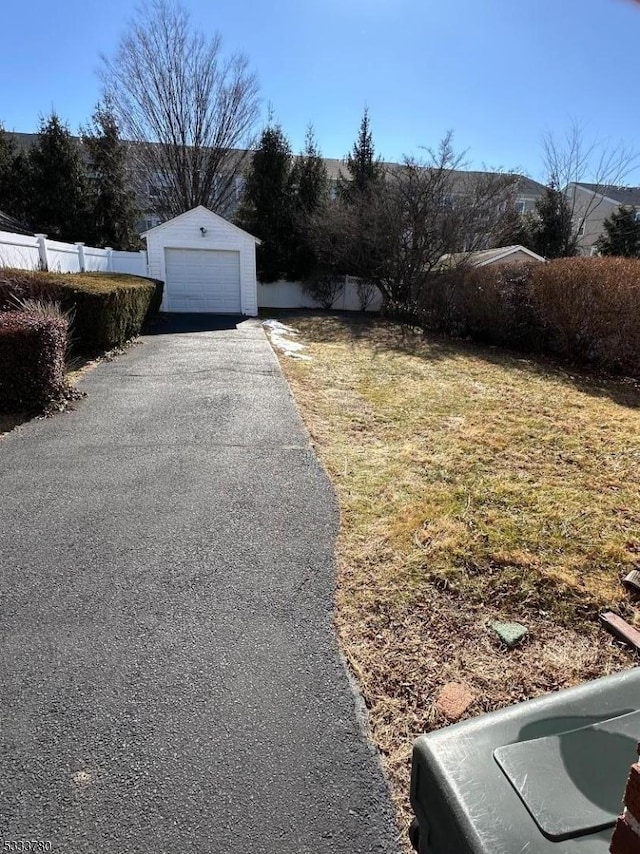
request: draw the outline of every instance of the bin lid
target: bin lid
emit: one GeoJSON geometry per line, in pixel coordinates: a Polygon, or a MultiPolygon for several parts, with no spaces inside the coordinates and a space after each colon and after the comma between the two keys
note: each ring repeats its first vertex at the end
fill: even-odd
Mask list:
{"type": "Polygon", "coordinates": [[[622,810],[622,800],[630,766],[637,761],[637,745],[640,738],[640,710],[581,728],[554,735],[508,745],[495,749],[493,756],[543,834],[552,841],[560,841],[599,831],[613,825],[617,816],[622,810]]]}

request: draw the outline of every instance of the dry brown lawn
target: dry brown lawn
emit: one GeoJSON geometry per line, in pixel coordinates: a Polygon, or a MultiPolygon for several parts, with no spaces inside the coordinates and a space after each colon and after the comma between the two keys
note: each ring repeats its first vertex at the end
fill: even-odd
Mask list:
{"type": "Polygon", "coordinates": [[[576,375],[549,362],[541,363],[496,349],[429,338],[386,321],[299,313],[282,317],[297,328],[312,360],[304,363],[281,355],[281,362],[315,446],[337,490],[341,511],[335,617],[340,640],[369,708],[371,734],[384,759],[402,832],[409,821],[408,787],[412,740],[420,733],[447,724],[433,707],[439,688],[450,680],[466,682],[477,698],[466,714],[473,715],[631,666],[634,659],[597,626],[597,612],[610,607],[637,623],[636,612],[619,581],[640,559],[640,389],[629,381],[576,375]],[[530,629],[527,641],[513,652],[503,649],[486,624],[494,618],[522,621],[530,629]]]}
{"type": "Polygon", "coordinates": [[[0,439],[5,435],[16,427],[28,420],[29,416],[25,413],[18,413],[6,414],[0,413],[0,439]]]}

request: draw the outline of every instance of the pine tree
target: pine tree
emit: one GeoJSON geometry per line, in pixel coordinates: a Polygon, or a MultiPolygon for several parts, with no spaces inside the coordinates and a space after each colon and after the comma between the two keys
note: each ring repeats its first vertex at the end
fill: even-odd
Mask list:
{"type": "Polygon", "coordinates": [[[380,158],[376,157],[370,124],[368,109],[365,108],[357,137],[352,150],[346,157],[346,166],[349,177],[341,175],[338,184],[339,195],[347,202],[354,202],[358,196],[371,194],[383,179],[383,166],[380,158]]]}
{"type": "Polygon", "coordinates": [[[635,258],[640,257],[640,220],[634,208],[622,205],[603,222],[604,234],[597,242],[597,249],[602,255],[635,258]]]}
{"type": "Polygon", "coordinates": [[[100,246],[110,246],[117,249],[129,249],[136,244],[135,226],[138,216],[134,194],[130,187],[126,167],[126,148],[120,137],[118,123],[108,101],[105,105],[98,104],[92,117],[92,125],[82,130],[82,141],[89,158],[91,171],[89,191],[91,243],[100,246]]]}
{"type": "Polygon", "coordinates": [[[29,171],[27,159],[23,153],[17,150],[14,140],[0,124],[0,210],[20,221],[29,224],[29,171]]]}
{"type": "Polygon", "coordinates": [[[254,153],[246,180],[242,201],[236,219],[237,223],[263,242],[257,249],[258,278],[264,282],[274,281],[287,274],[291,265],[293,208],[291,182],[292,158],[290,144],[281,127],[271,122],[262,132],[258,147],[254,153]]]}
{"type": "Polygon", "coordinates": [[[0,124],[0,210],[6,213],[10,213],[7,209],[7,202],[9,197],[12,177],[12,167],[15,156],[15,145],[13,141],[6,132],[2,124],[0,124]]]}
{"type": "Polygon", "coordinates": [[[310,222],[317,209],[326,201],[328,194],[328,186],[327,171],[315,138],[313,128],[309,125],[305,139],[305,147],[296,160],[291,171],[290,181],[293,207],[293,240],[291,264],[288,273],[290,278],[296,280],[304,279],[310,275],[318,264],[309,235],[310,222]]]}
{"type": "Polygon", "coordinates": [[[318,206],[324,198],[328,189],[327,170],[316,140],[313,127],[309,126],[306,133],[304,148],[296,160],[292,169],[291,180],[296,200],[296,207],[308,214],[312,213],[318,206]]]}
{"type": "Polygon", "coordinates": [[[544,194],[536,202],[536,220],[533,227],[532,240],[535,246],[530,247],[539,254],[547,258],[572,256],[576,254],[577,237],[574,231],[570,207],[564,194],[555,182],[551,181],[545,189],[544,194]]]}
{"type": "Polygon", "coordinates": [[[69,242],[84,241],[91,237],[91,230],[89,226],[87,176],[78,148],[67,127],[54,112],[49,117],[41,119],[37,141],[29,153],[29,161],[31,184],[31,221],[51,238],[69,242]]]}
{"type": "Polygon", "coordinates": [[[494,242],[496,247],[504,247],[514,245],[521,245],[533,251],[537,243],[535,232],[538,218],[531,212],[522,214],[511,204],[500,221],[500,226],[495,236],[494,242]]]}

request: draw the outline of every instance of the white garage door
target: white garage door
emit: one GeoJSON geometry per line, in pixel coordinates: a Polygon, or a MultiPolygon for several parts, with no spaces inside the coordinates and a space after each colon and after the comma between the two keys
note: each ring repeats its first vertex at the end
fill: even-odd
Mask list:
{"type": "Polygon", "coordinates": [[[170,312],[183,312],[241,313],[240,273],[240,260],[238,251],[215,250],[165,249],[167,305],[170,312]]]}

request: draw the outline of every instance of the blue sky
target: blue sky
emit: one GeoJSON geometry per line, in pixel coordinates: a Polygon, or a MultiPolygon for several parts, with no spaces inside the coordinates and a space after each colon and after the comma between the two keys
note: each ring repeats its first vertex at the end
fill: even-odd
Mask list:
{"type": "MultiPolygon", "coordinates": [[[[541,179],[540,140],[547,129],[561,136],[573,120],[582,123],[586,136],[640,147],[640,98],[638,94],[638,46],[640,42],[640,3],[629,0],[243,0],[183,0],[201,30],[221,32],[226,50],[245,52],[259,77],[265,114],[269,103],[297,151],[302,144],[307,123],[312,122],[325,157],[341,157],[351,148],[365,104],[369,107],[376,147],[385,159],[392,160],[436,143],[449,128],[454,131],[457,148],[467,149],[470,165],[515,168],[541,179]]],[[[0,63],[0,118],[8,129],[34,131],[40,114],[55,109],[74,131],[88,118],[101,92],[96,74],[100,52],[111,54],[135,7],[133,1],[33,0],[28,3],[3,3],[0,63]]],[[[640,184],[640,168],[629,179],[640,184]]]]}

